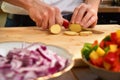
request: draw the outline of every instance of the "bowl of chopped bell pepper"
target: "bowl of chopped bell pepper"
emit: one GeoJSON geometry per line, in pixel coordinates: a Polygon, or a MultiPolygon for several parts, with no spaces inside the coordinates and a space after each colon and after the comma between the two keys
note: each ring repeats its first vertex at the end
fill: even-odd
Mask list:
{"type": "Polygon", "coordinates": [[[106,36],[98,43],[98,41],[96,40],[92,43],[85,43],[82,49],[81,48],[82,57],[83,61],[89,66],[92,71],[104,80],[120,80],[120,30],[116,30],[118,31],[112,32],[108,35],[106,36]]]}

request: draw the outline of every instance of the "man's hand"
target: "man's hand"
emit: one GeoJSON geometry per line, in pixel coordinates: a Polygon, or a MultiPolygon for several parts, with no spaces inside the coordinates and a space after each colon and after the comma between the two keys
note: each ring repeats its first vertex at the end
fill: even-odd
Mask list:
{"type": "Polygon", "coordinates": [[[36,24],[38,26],[44,28],[42,29],[46,29],[55,24],[57,24],[62,25],[63,23],[63,19],[61,13],[59,9],[53,6],[49,5],[45,3],[41,0],[3,0],[14,5],[24,8],[28,13],[31,18],[36,24]]]}
{"type": "Polygon", "coordinates": [[[46,29],[54,24],[57,24],[62,25],[63,21],[63,20],[60,10],[57,8],[47,4],[39,0],[34,0],[31,7],[29,7],[28,12],[30,16],[33,20],[34,21],[35,21],[37,26],[42,27],[44,29],[46,29]]]}
{"type": "Polygon", "coordinates": [[[83,3],[81,5],[75,8],[73,15],[70,22],[72,23],[76,23],[79,24],[84,27],[94,27],[97,23],[97,19],[98,19],[97,15],[97,11],[93,8],[91,8],[93,7],[87,4],[83,3]]]}

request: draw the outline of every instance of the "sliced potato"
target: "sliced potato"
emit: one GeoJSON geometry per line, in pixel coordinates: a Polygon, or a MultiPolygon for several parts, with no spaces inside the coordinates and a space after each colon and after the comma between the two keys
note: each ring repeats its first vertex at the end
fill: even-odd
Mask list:
{"type": "Polygon", "coordinates": [[[72,31],[64,31],[65,36],[66,35],[73,36],[79,35],[79,33],[72,31]]]}
{"type": "Polygon", "coordinates": [[[56,25],[52,25],[49,30],[51,30],[49,31],[53,34],[59,34],[60,33],[62,29],[60,25],[58,24],[54,24],[56,25]]]}
{"type": "Polygon", "coordinates": [[[90,31],[82,31],[78,34],[81,36],[87,36],[92,34],[94,32],[90,31]]]}
{"type": "Polygon", "coordinates": [[[70,30],[75,32],[79,32],[83,29],[82,28],[79,24],[70,24],[69,27],[70,30]]]}

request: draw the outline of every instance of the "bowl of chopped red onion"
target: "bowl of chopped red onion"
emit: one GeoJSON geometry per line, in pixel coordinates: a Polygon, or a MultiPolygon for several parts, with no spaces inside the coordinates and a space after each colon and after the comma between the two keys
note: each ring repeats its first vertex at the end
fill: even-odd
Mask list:
{"type": "Polygon", "coordinates": [[[48,45],[41,43],[37,43],[19,42],[1,42],[0,45],[0,79],[5,80],[47,80],[53,78],[55,78],[70,70],[74,65],[74,60],[72,55],[66,50],[60,47],[52,45],[48,45]]]}

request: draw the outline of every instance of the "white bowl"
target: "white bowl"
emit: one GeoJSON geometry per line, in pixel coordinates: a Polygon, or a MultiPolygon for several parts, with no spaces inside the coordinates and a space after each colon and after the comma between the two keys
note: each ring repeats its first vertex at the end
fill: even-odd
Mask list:
{"type": "Polygon", "coordinates": [[[106,80],[120,80],[120,72],[115,72],[104,69],[96,66],[87,61],[87,59],[83,56],[85,55],[82,55],[82,59],[89,67],[92,72],[98,75],[101,79],[106,80]]]}
{"type": "MultiPolygon", "coordinates": [[[[55,78],[70,70],[74,65],[74,59],[72,55],[66,50],[60,47],[52,45],[46,45],[48,49],[50,49],[55,52],[58,53],[56,54],[62,57],[67,58],[70,62],[67,66],[66,68],[65,66],[65,69],[51,75],[40,77],[39,77],[36,79],[34,80],[46,80],[50,79],[55,78]]],[[[23,42],[19,42],[15,41],[17,42],[0,42],[0,55],[2,53],[3,56],[6,56],[9,50],[12,50],[14,48],[20,48],[24,45],[25,46],[27,46],[33,43],[23,42]]],[[[38,44],[42,44],[44,43],[40,43],[38,44]]]]}

